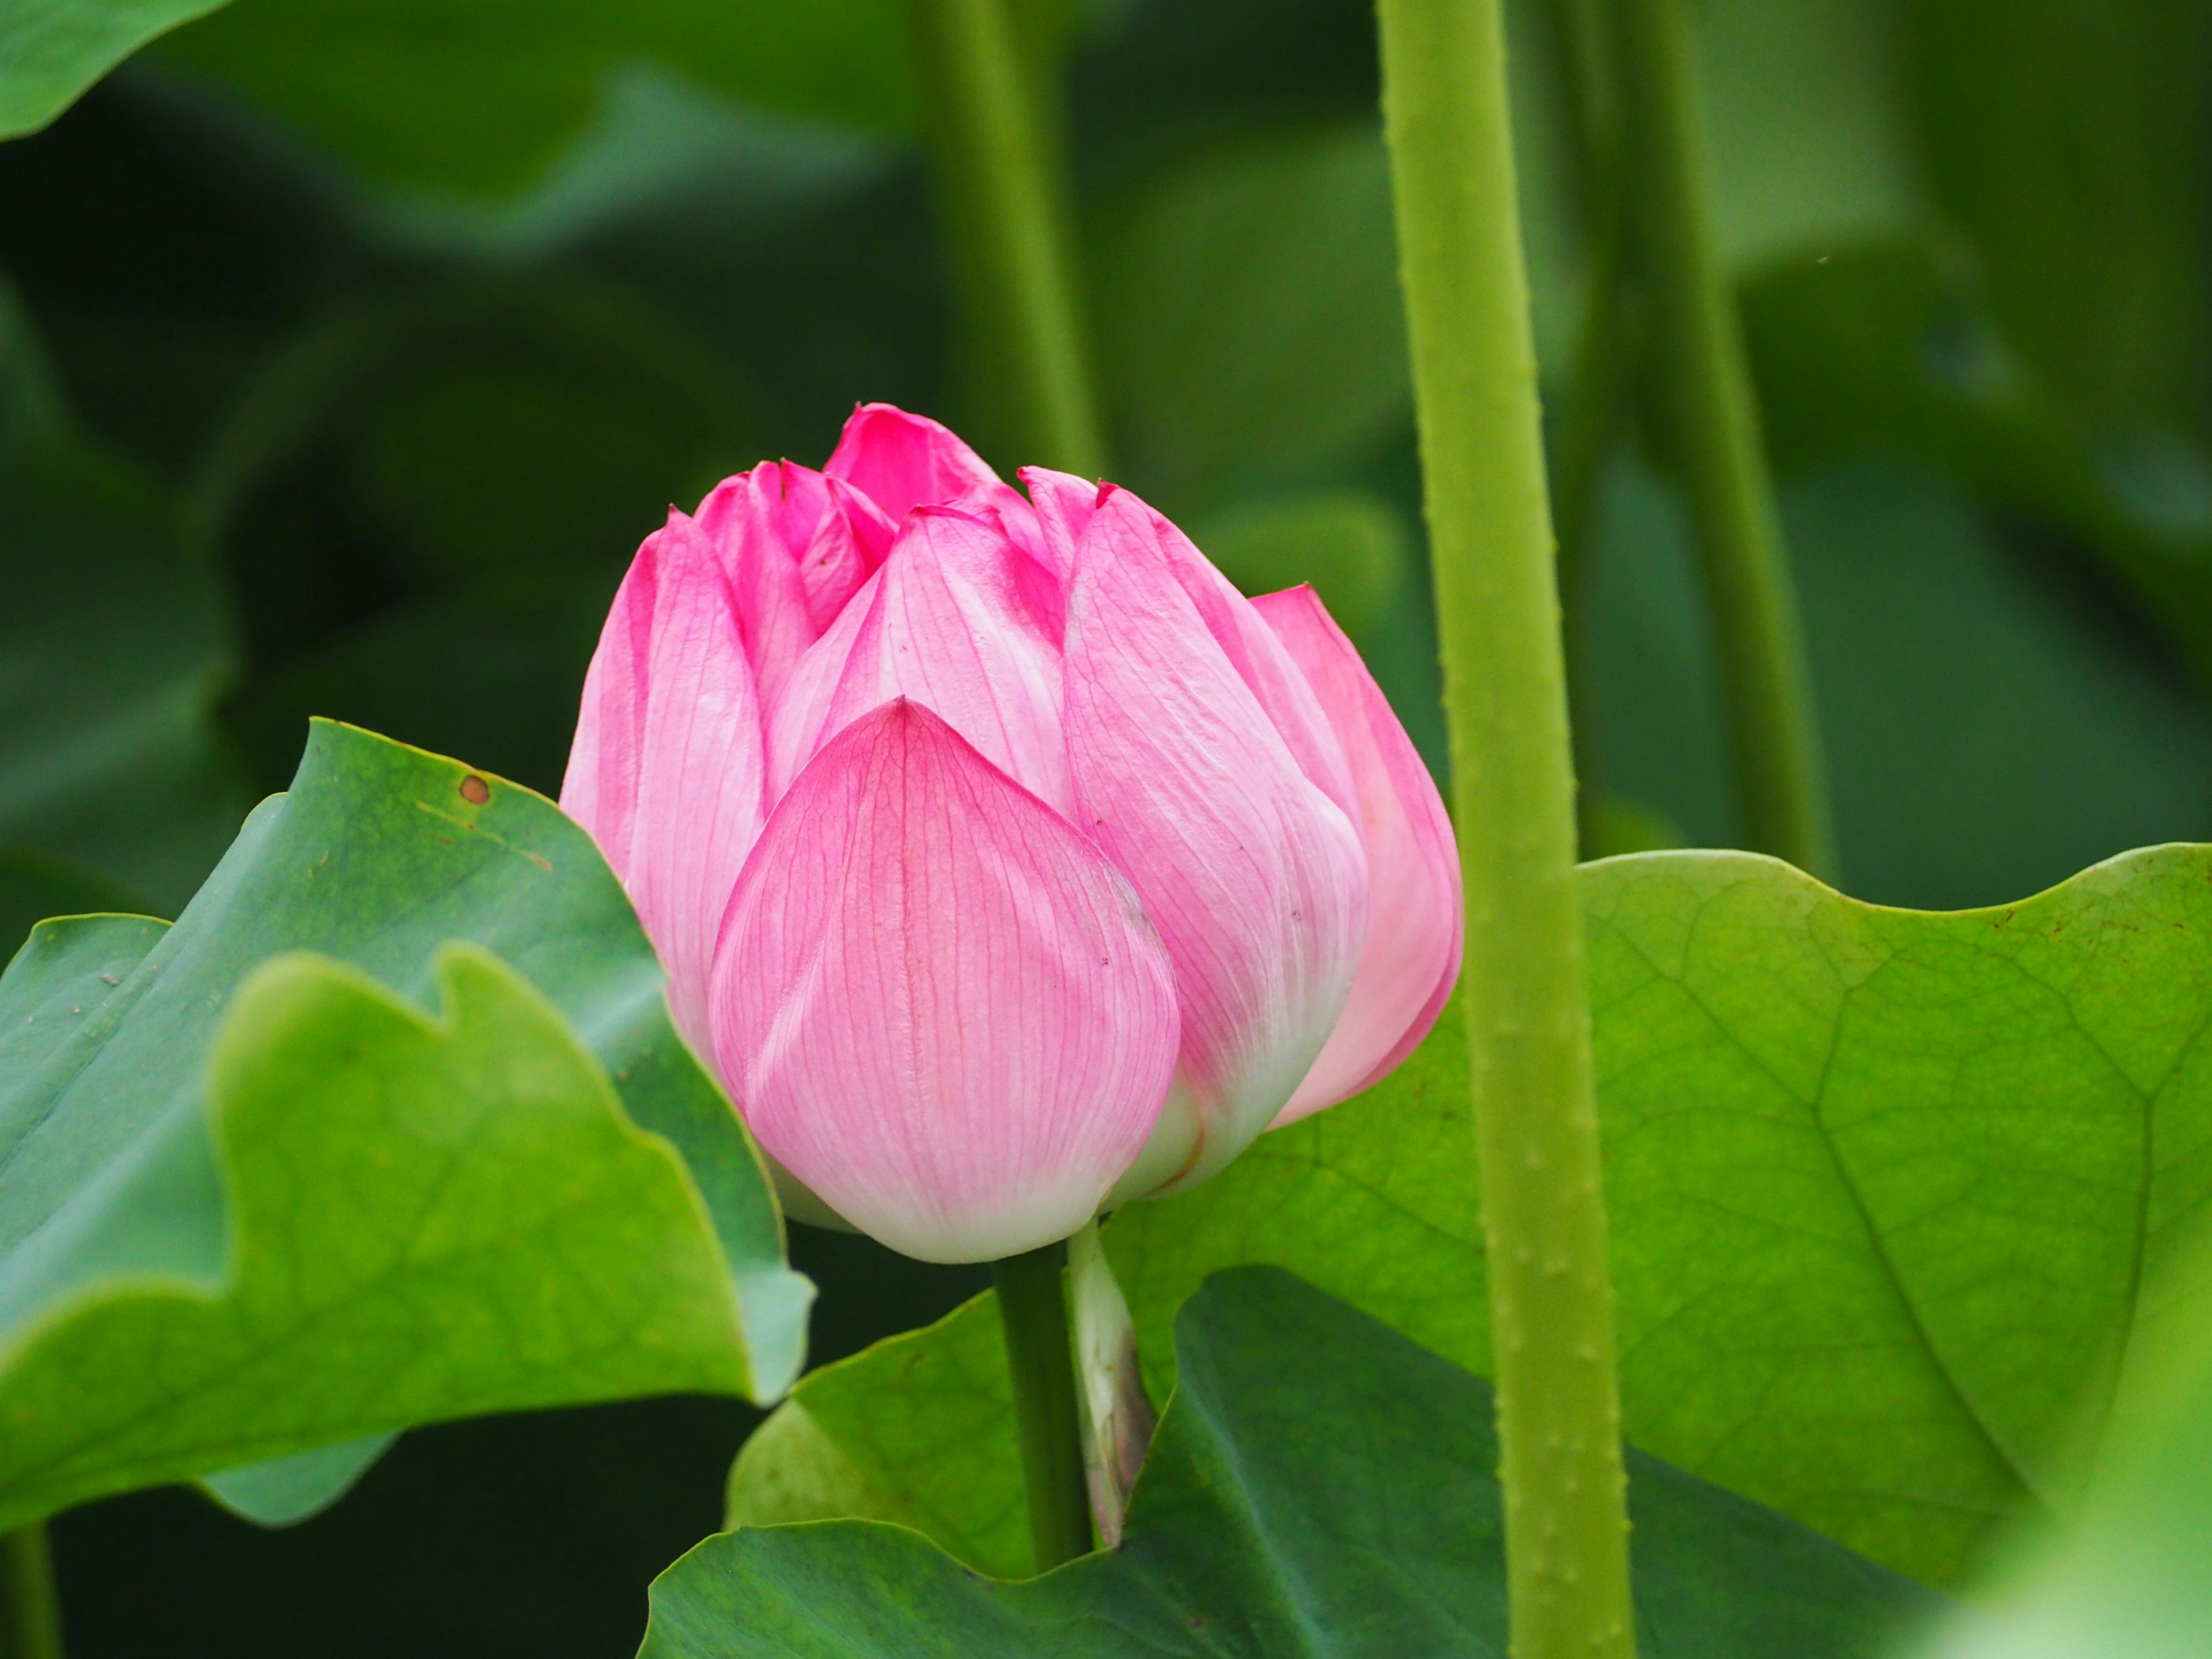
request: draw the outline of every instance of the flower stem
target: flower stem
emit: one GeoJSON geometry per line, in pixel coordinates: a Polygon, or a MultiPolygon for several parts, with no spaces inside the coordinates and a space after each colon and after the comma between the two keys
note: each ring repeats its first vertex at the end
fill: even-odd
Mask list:
{"type": "Polygon", "coordinates": [[[1040,77],[1025,61],[1007,0],[908,0],[932,138],[941,210],[961,296],[969,348],[981,357],[1009,447],[1028,459],[1094,478],[1106,470],[1106,447],[1097,408],[1065,205],[1066,193],[1057,123],[1038,108],[1040,77]]]}
{"type": "Polygon", "coordinates": [[[1626,1507],[1582,928],[1574,872],[1575,819],[1559,620],[1507,105],[1500,0],[1380,0],[1384,92],[1451,738],[1456,824],[1465,878],[1468,937],[1461,988],[1468,1036],[1492,1308],[1513,1651],[1518,1659],[1625,1659],[1633,1652],[1626,1507]]]}
{"type": "Polygon", "coordinates": [[[35,1522],[0,1537],[0,1659],[64,1659],[59,1601],[47,1533],[44,1524],[35,1522]]]}
{"type": "Polygon", "coordinates": [[[1818,875],[1832,875],[1834,864],[1820,753],[1799,625],[1732,286],[1722,267],[1714,232],[1692,45],[1682,0],[1613,0],[1613,43],[1628,153],[1636,158],[1637,264],[1647,295],[1667,433],[1686,488],[1713,628],[1746,842],[1818,875]]]}
{"type": "Polygon", "coordinates": [[[1024,1473],[1035,1571],[1042,1573],[1091,1550],[1091,1515],[1062,1271],[1064,1248],[1056,1243],[992,1263],[1003,1325],[1024,1473]]]}

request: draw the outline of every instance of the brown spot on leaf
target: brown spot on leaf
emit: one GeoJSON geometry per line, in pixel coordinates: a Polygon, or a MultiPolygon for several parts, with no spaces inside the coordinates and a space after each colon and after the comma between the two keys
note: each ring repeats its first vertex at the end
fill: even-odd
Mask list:
{"type": "Polygon", "coordinates": [[[472,773],[465,776],[459,786],[459,793],[465,800],[474,805],[483,805],[489,800],[490,793],[488,784],[481,776],[472,773]]]}

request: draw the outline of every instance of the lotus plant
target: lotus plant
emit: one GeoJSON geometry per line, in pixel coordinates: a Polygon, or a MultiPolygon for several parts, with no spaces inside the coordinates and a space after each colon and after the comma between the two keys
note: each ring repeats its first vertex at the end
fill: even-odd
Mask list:
{"type": "Polygon", "coordinates": [[[1033,467],[1012,488],[941,424],[876,404],[857,410],[823,471],[769,462],[726,480],[645,541],[617,595],[588,674],[561,803],[598,841],[664,961],[677,1025],[719,1075],[800,1218],[850,1224],[913,1256],[948,1262],[1006,1258],[1069,1237],[1107,1206],[1200,1182],[1269,1129],[1358,1092],[1398,1064],[1432,1026],[1455,979],[1462,941],[1458,866],[1449,823],[1427,771],[1353,647],[1307,586],[1247,600],[1175,526],[1127,490],[1033,467]]]}

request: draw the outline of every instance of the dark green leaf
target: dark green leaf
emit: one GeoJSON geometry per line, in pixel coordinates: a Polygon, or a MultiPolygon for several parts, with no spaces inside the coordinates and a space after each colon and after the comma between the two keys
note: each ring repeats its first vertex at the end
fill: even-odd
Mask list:
{"type": "MultiPolygon", "coordinates": [[[[1504,1576],[1490,1391],[1473,1376],[1285,1273],[1249,1267],[1210,1279],[1175,1322],[1181,1376],[1133,1494],[1122,1545],[1026,1583],[990,1584],[908,1530],[865,1522],[742,1530],[702,1545],[656,1582],[644,1659],[890,1659],[1152,1656],[1504,1656],[1504,1576]]],[[[1629,1455],[1640,1652],[1655,1659],[1871,1655],[1936,1608],[1937,1598],[1798,1526],[1649,1457],[1629,1455]]]]}
{"type": "Polygon", "coordinates": [[[728,1106],[669,1025],[657,962],[595,848],[547,801],[498,780],[345,727],[318,725],[292,793],[265,804],[174,929],[124,917],[44,925],[5,978],[0,1060],[0,1512],[21,1518],[102,1492],[265,1461],[442,1416],[692,1387],[774,1395],[798,1365],[809,1287],[782,1266],[779,1223],[756,1156],[728,1106]],[[409,1241],[436,1215],[458,1243],[416,1259],[409,1241]],[[169,1371],[130,1356],[163,1339],[184,1345],[169,1371]],[[302,948],[338,958],[282,967],[262,965],[302,948]],[[458,1212],[423,1206],[438,1189],[467,1196],[458,1212]],[[453,1138],[495,1118],[509,1139],[453,1138]],[[531,1241],[566,1212],[562,1248],[531,1241]],[[459,957],[440,947],[457,939],[499,952],[459,957]],[[437,1025],[398,996],[446,1010],[437,1025]]]}

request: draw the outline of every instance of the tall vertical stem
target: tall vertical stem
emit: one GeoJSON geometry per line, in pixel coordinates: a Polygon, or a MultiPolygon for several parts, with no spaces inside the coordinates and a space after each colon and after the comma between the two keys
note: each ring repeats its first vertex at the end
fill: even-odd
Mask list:
{"type": "Polygon", "coordinates": [[[0,1659],[64,1659],[59,1602],[46,1526],[35,1522],[0,1537],[0,1659]]]}
{"type": "Polygon", "coordinates": [[[1820,876],[1832,874],[1833,857],[1820,753],[1797,617],[1734,295],[1717,250],[1689,25],[1681,0],[1613,0],[1615,55],[1628,152],[1634,159],[1638,266],[1647,296],[1668,437],[1686,488],[1713,627],[1746,842],[1820,876]]]}
{"type": "Polygon", "coordinates": [[[1494,1338],[1512,1645],[1516,1659],[1624,1659],[1633,1652],[1626,1507],[1581,916],[1574,877],[1574,796],[1549,514],[1511,151],[1499,0],[1380,0],[1383,82],[1444,672],[1468,927],[1462,989],[1470,1052],[1494,1338]]]}
{"type": "Polygon", "coordinates": [[[1060,124],[1038,110],[1037,76],[1025,61],[1006,0],[908,0],[933,145],[943,221],[970,345],[988,365],[1006,439],[1022,459],[1095,477],[1106,468],[1106,447],[1093,381],[1066,209],[1065,165],[1059,153],[1060,124]]]}
{"type": "Polygon", "coordinates": [[[993,1271],[1005,1335],[1024,1480],[1034,1569],[1041,1573],[1091,1551],[1091,1510],[1062,1269],[1064,1246],[1055,1244],[994,1262],[993,1271]]]}

